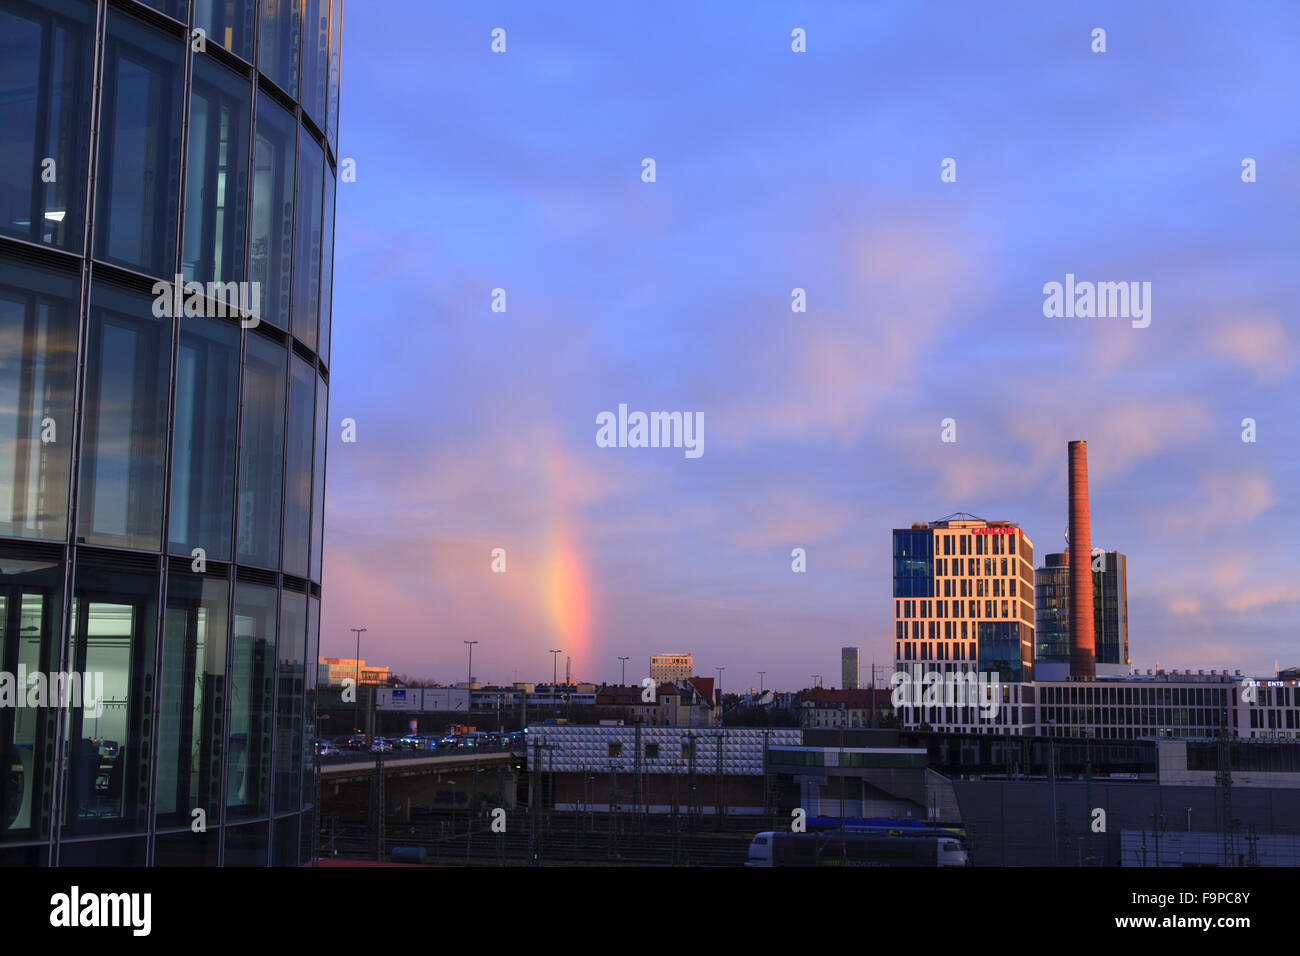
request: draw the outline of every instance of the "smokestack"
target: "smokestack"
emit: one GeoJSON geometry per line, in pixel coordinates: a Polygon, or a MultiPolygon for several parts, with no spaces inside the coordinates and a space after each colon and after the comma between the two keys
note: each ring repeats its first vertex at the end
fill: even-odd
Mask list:
{"type": "Polygon", "coordinates": [[[1094,612],[1086,441],[1070,441],[1068,454],[1069,500],[1069,580],[1070,676],[1075,679],[1095,679],[1094,612]]]}

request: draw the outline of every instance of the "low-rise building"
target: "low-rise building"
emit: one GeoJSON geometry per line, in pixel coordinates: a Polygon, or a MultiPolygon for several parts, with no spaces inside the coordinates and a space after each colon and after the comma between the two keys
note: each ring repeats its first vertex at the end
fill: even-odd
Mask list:
{"type": "Polygon", "coordinates": [[[595,705],[598,718],[618,718],[629,724],[639,723],[651,726],[674,727],[702,727],[717,726],[720,722],[720,705],[715,699],[713,678],[692,677],[684,680],[660,684],[648,700],[646,687],[627,685],[602,685],[595,693],[595,705]]]}
{"type": "Polygon", "coordinates": [[[892,715],[890,692],[886,690],[856,689],[830,689],[818,687],[802,691],[798,697],[801,726],[815,728],[869,728],[885,717],[892,715]]]}
{"type": "Polygon", "coordinates": [[[364,684],[385,685],[390,679],[390,668],[367,664],[365,660],[325,657],[318,657],[318,684],[325,686],[339,686],[348,679],[364,684]]]}

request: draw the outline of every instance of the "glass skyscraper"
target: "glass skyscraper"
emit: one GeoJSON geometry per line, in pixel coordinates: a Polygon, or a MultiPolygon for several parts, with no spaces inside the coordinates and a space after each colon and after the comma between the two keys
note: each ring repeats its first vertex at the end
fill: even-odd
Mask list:
{"type": "MultiPolygon", "coordinates": [[[[1094,554],[1093,582],[1095,659],[1097,665],[1105,665],[1111,674],[1127,674],[1130,663],[1128,634],[1126,556],[1122,552],[1097,550],[1094,554]]],[[[1044,664],[1069,665],[1069,553],[1047,554],[1045,567],[1035,569],[1036,660],[1044,664]]],[[[1048,667],[1044,672],[1063,679],[1065,671],[1048,667]]]]}
{"type": "Polygon", "coordinates": [[[342,0],[0,0],[0,773],[0,865],[297,865],[310,857],[313,812],[312,762],[322,549],[342,0]],[[248,308],[232,316],[215,300],[233,288],[248,308]],[[178,275],[187,296],[182,311],[169,307],[178,275]]]}

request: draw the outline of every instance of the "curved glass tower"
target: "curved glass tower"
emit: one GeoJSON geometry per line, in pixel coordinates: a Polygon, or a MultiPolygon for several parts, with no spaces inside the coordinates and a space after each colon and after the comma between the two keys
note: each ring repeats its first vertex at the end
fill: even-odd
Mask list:
{"type": "Polygon", "coordinates": [[[321,570],[342,0],[0,0],[0,776],[0,865],[298,865],[310,856],[313,812],[312,759],[321,570]]]}

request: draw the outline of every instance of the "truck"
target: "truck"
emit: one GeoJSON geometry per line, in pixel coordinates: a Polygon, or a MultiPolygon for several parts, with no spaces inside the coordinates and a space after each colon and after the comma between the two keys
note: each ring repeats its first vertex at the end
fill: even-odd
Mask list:
{"type": "Polygon", "coordinates": [[[940,829],[914,833],[874,830],[846,830],[842,832],[825,831],[797,833],[781,831],[767,831],[756,834],[750,844],[746,867],[807,867],[828,866],[927,867],[968,865],[969,859],[963,840],[940,829]]]}

